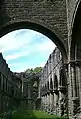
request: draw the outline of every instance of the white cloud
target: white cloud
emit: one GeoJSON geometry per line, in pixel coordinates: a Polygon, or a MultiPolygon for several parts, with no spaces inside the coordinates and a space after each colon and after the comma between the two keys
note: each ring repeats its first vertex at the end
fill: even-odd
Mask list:
{"type": "Polygon", "coordinates": [[[4,52],[14,50],[16,50],[25,46],[29,45],[32,40],[32,39],[34,35],[34,33],[30,35],[31,34],[26,33],[26,30],[24,36],[23,34],[19,36],[18,32],[19,33],[22,33],[20,31],[22,30],[19,31],[15,31],[6,35],[1,38],[0,39],[0,52],[4,52]],[[17,32],[17,33],[16,34],[16,32],[17,32]]]}
{"type": "Polygon", "coordinates": [[[40,53],[40,52],[47,52],[50,51],[51,52],[52,50],[54,50],[55,46],[52,42],[48,42],[48,41],[42,42],[41,44],[35,44],[34,46],[32,46],[34,44],[30,45],[27,48],[24,48],[24,50],[23,49],[20,49],[20,52],[14,53],[15,54],[7,55],[6,57],[4,57],[8,61],[8,60],[14,60],[14,59],[17,59],[23,56],[28,56],[30,54],[30,55],[33,55],[33,53],[39,52],[40,53]],[[23,51],[22,50],[23,50],[23,51]]]}
{"type": "MultiPolygon", "coordinates": [[[[26,64],[26,62],[20,62],[16,63],[18,62],[13,63],[16,58],[17,61],[17,58],[19,62],[20,61],[19,59],[24,56],[27,56],[31,58],[32,55],[33,57],[33,54],[37,54],[38,58],[41,52],[44,54],[44,53],[48,54],[46,53],[50,53],[54,50],[55,46],[54,43],[50,41],[50,39],[39,33],[31,30],[27,30],[23,29],[25,30],[18,30],[13,32],[6,35],[1,38],[0,39],[0,52],[4,53],[3,54],[3,56],[8,62],[12,60],[12,63],[8,65],[10,66],[8,67],[12,68],[10,69],[14,71],[20,72],[28,68],[36,68],[34,67],[41,65],[39,66],[44,66],[45,62],[41,62],[40,65],[38,62],[40,61],[36,62],[32,63],[32,64],[27,61],[28,64],[26,64]]],[[[23,61],[25,59],[21,60],[23,61]]]]}
{"type": "Polygon", "coordinates": [[[10,60],[16,59],[22,57],[23,56],[27,56],[29,54],[28,51],[24,51],[24,52],[15,53],[11,55],[6,56],[5,58],[7,61],[10,60]]]}
{"type": "Polygon", "coordinates": [[[10,65],[8,66],[12,68],[10,69],[14,72],[19,72],[26,71],[26,69],[31,68],[39,67],[39,66],[43,67],[44,65],[44,63],[43,63],[39,65],[34,64],[32,65],[29,63],[27,63],[27,64],[23,62],[24,63],[21,62],[19,62],[17,63],[8,64],[10,65]]]}
{"type": "Polygon", "coordinates": [[[42,51],[54,50],[55,46],[54,43],[46,41],[47,42],[44,42],[40,44],[37,46],[37,50],[42,51]]]}

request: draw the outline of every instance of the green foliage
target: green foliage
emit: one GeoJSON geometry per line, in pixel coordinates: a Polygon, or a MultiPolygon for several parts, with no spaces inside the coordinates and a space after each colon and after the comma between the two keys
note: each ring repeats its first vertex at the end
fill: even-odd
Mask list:
{"type": "Polygon", "coordinates": [[[35,67],[37,68],[32,69],[34,68],[28,69],[24,72],[27,73],[29,73],[27,74],[32,73],[40,73],[42,71],[42,67],[35,67]]]}
{"type": "Polygon", "coordinates": [[[25,72],[25,73],[29,73],[28,74],[33,72],[33,71],[32,67],[31,69],[27,69],[25,72]]]}
{"type": "Polygon", "coordinates": [[[66,118],[55,116],[57,115],[50,115],[44,112],[40,111],[18,111],[20,112],[15,112],[12,117],[12,119],[66,119],[66,118]]]}
{"type": "Polygon", "coordinates": [[[33,73],[38,73],[42,71],[42,67],[36,67],[33,71],[35,72],[33,73]]]}

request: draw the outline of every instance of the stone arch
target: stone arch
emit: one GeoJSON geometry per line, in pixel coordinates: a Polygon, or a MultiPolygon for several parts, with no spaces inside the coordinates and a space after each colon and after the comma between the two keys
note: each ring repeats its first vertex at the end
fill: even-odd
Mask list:
{"type": "Polygon", "coordinates": [[[73,27],[74,23],[77,11],[78,8],[81,1],[81,0],[78,0],[74,3],[76,3],[73,15],[71,25],[73,29],[73,27]]]}
{"type": "Polygon", "coordinates": [[[25,21],[18,21],[11,23],[8,24],[3,26],[4,27],[0,28],[0,37],[1,37],[6,34],[15,30],[22,29],[30,29],[34,30],[43,34],[49,38],[54,42],[61,52],[64,59],[65,64],[67,61],[67,55],[66,50],[64,46],[64,45],[59,37],[59,36],[56,35],[56,33],[52,32],[53,31],[39,24],[32,22],[27,21],[23,20],[25,21]]]}
{"type": "Polygon", "coordinates": [[[75,12],[74,21],[73,23],[72,34],[71,46],[70,51],[70,57],[71,63],[70,61],[71,76],[71,85],[72,89],[71,89],[73,100],[72,99],[73,103],[73,114],[76,115],[77,113],[77,108],[78,110],[80,106],[81,109],[80,101],[81,101],[80,91],[81,93],[80,85],[81,87],[81,81],[80,83],[81,77],[81,1],[79,0],[78,0],[77,5],[75,12]]]}
{"type": "Polygon", "coordinates": [[[74,19],[72,20],[74,20],[73,24],[72,35],[72,39],[71,43],[70,54],[71,60],[80,60],[81,54],[81,40],[80,42],[81,38],[81,32],[80,34],[81,28],[81,1],[80,0],[77,2],[77,6],[74,14],[74,19]]]}

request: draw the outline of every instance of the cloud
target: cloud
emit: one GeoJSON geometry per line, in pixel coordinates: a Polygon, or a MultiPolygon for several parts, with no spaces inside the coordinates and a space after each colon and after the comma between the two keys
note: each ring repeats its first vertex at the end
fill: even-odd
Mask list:
{"type": "Polygon", "coordinates": [[[4,53],[3,54],[3,56],[7,61],[12,71],[22,71],[28,68],[35,68],[37,66],[44,66],[46,59],[47,55],[48,57],[50,53],[54,50],[55,46],[53,42],[48,38],[40,33],[30,30],[24,29],[20,30],[18,30],[8,34],[4,36],[0,39],[0,52],[4,53]]]}
{"type": "Polygon", "coordinates": [[[24,63],[20,62],[15,63],[9,64],[9,67],[11,67],[11,70],[14,72],[19,72],[26,71],[26,69],[31,68],[39,67],[39,66],[43,67],[44,65],[44,63],[40,64],[41,65],[37,64],[39,65],[34,64],[32,65],[29,63],[22,62],[24,63]]]}
{"type": "Polygon", "coordinates": [[[28,55],[28,51],[23,51],[25,52],[15,53],[11,55],[9,55],[4,58],[7,60],[11,60],[19,58],[23,56],[27,56],[28,55]]]}
{"type": "Polygon", "coordinates": [[[50,51],[50,52],[54,49],[55,45],[51,42],[50,42],[47,40],[46,40],[40,44],[39,43],[35,44],[37,43],[33,44],[32,43],[27,47],[28,46],[23,46],[20,50],[19,48],[19,52],[16,51],[15,53],[11,53],[11,54],[4,57],[7,61],[10,60],[18,59],[19,58],[25,56],[27,57],[29,54],[29,56],[32,55],[34,55],[32,54],[37,52],[38,54],[38,51],[40,55],[40,52],[45,52],[43,53],[50,51]]]}
{"type": "Polygon", "coordinates": [[[40,51],[46,51],[51,50],[49,51],[54,50],[55,46],[54,43],[46,41],[38,45],[37,46],[37,50],[40,51]]]}
{"type": "Polygon", "coordinates": [[[29,45],[31,43],[33,36],[34,38],[34,33],[32,34],[28,34],[30,33],[25,30],[22,32],[22,30],[18,31],[20,30],[16,31],[15,31],[6,35],[1,38],[0,39],[0,52],[8,52],[6,51],[16,50],[25,46],[29,45]]]}

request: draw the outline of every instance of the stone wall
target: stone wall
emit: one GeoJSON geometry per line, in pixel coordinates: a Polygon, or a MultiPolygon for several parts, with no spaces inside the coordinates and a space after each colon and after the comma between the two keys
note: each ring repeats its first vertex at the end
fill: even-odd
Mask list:
{"type": "Polygon", "coordinates": [[[44,67],[42,73],[42,77],[40,82],[41,86],[41,109],[47,111],[48,113],[55,114],[62,116],[64,115],[66,116],[68,115],[67,108],[67,100],[68,102],[67,98],[68,94],[67,96],[67,81],[66,74],[64,66],[64,64],[61,53],[60,52],[56,47],[55,49],[50,55],[48,60],[47,61],[47,62],[44,67]]]}
{"type": "Polygon", "coordinates": [[[63,46],[66,50],[67,52],[67,20],[66,5],[66,1],[64,0],[32,0],[22,0],[24,1],[16,0],[4,0],[3,4],[2,2],[2,7],[0,11],[0,36],[15,29],[26,28],[32,29],[40,32],[44,34],[49,37],[50,37],[50,39],[54,41],[56,45],[58,45],[59,48],[63,48],[63,46]],[[9,24],[14,24],[13,26],[11,25],[9,27],[9,24]],[[2,26],[7,26],[6,29],[2,26]],[[27,22],[27,25],[24,23],[27,22]],[[23,25],[22,23],[23,21],[23,25]],[[1,29],[2,27],[2,31],[1,29]]]}
{"type": "Polygon", "coordinates": [[[17,109],[20,104],[21,96],[21,91],[18,85],[19,85],[19,81],[21,86],[22,82],[21,84],[21,79],[14,75],[13,74],[13,73],[8,66],[8,65],[4,59],[1,53],[0,54],[0,116],[3,115],[5,114],[3,113],[7,114],[10,110],[14,110],[16,107],[17,109]],[[17,83],[16,81],[17,79],[17,83]]]}

